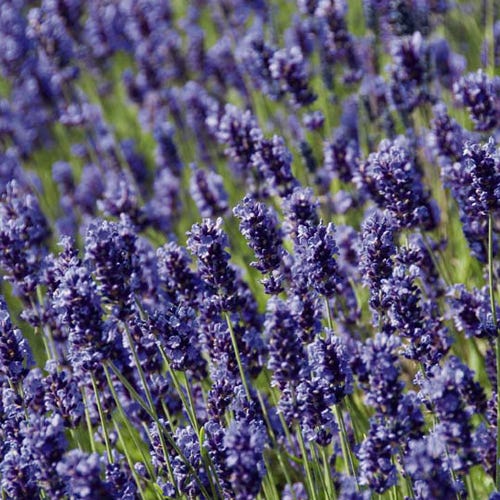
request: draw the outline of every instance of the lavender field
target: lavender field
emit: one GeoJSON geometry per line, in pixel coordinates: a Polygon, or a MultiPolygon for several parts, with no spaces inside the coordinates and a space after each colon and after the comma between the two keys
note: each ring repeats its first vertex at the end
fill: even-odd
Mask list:
{"type": "Polygon", "coordinates": [[[0,500],[34,499],[437,500],[500,500],[500,257],[500,1],[493,0],[0,0],[0,500]]]}

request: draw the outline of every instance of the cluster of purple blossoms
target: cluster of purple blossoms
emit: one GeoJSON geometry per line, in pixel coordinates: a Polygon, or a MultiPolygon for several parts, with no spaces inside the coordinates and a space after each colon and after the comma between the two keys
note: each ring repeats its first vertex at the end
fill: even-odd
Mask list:
{"type": "Polygon", "coordinates": [[[498,123],[498,114],[497,103],[500,90],[500,82],[498,78],[490,79],[481,69],[478,72],[469,74],[460,79],[454,86],[454,93],[458,102],[468,110],[477,131],[489,131],[498,123]]]}
{"type": "Polygon", "coordinates": [[[357,181],[360,189],[365,189],[379,207],[388,211],[394,219],[394,223],[400,228],[411,228],[419,226],[429,230],[435,228],[438,223],[438,217],[437,207],[431,199],[422,181],[420,169],[414,156],[408,139],[399,135],[394,141],[383,140],[380,144],[377,152],[369,155],[365,162],[360,165],[357,181]]]}

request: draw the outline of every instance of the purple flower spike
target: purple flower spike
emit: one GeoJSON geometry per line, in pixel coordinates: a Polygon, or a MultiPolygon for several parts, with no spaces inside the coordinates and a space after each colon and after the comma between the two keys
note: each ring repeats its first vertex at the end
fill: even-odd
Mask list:
{"type": "Polygon", "coordinates": [[[283,254],[281,232],[278,225],[277,214],[263,203],[257,202],[250,196],[246,196],[233,210],[234,215],[240,220],[240,229],[243,235],[247,240],[251,248],[253,249],[258,260],[251,264],[262,273],[269,273],[276,269],[280,266],[283,254]]]}
{"type": "Polygon", "coordinates": [[[28,343],[19,329],[13,327],[7,307],[4,300],[0,295],[0,383],[5,375],[14,385],[23,379],[32,362],[32,354],[28,343]]]}
{"type": "Polygon", "coordinates": [[[229,480],[233,488],[236,500],[252,500],[258,494],[265,471],[263,456],[264,449],[267,439],[263,424],[258,421],[251,421],[244,420],[240,421],[233,421],[230,425],[224,437],[224,445],[226,449],[226,464],[229,474],[229,480]]]}
{"type": "Polygon", "coordinates": [[[500,79],[496,77],[492,80],[480,69],[475,73],[471,73],[463,77],[455,84],[453,88],[455,96],[459,103],[467,108],[474,123],[476,130],[481,131],[487,131],[492,129],[498,122],[498,111],[494,100],[498,100],[498,96],[500,92],[500,79]]]}
{"type": "Polygon", "coordinates": [[[408,140],[404,136],[399,136],[394,140],[382,140],[376,153],[371,153],[365,161],[361,164],[357,180],[359,187],[367,190],[372,198],[379,207],[387,209],[399,228],[410,228],[421,226],[429,230],[434,228],[438,222],[437,206],[431,201],[429,194],[423,184],[415,158],[411,150],[408,140]]]}

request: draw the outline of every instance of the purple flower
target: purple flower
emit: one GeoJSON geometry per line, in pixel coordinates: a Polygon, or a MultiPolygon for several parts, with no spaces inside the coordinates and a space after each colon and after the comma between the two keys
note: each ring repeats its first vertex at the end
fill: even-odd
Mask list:
{"type": "Polygon", "coordinates": [[[304,117],[304,125],[308,130],[313,131],[321,129],[323,127],[325,119],[324,115],[322,111],[317,110],[307,114],[304,117]]]}
{"type": "Polygon", "coordinates": [[[476,131],[487,131],[492,129],[498,122],[498,111],[495,104],[500,88],[500,80],[496,77],[492,80],[481,69],[474,73],[470,73],[460,79],[453,87],[454,95],[458,102],[468,109],[470,115],[474,123],[476,131]]]}
{"type": "Polygon", "coordinates": [[[105,215],[110,216],[119,217],[123,214],[128,216],[135,222],[139,221],[140,216],[139,199],[139,194],[133,177],[126,171],[118,171],[120,172],[108,171],[105,177],[105,187],[102,194],[102,198],[97,201],[97,206],[105,215]]]}
{"type": "Polygon", "coordinates": [[[23,452],[25,459],[30,461],[34,466],[35,476],[40,486],[49,494],[55,497],[61,496],[64,486],[63,482],[56,472],[56,467],[62,458],[67,446],[62,419],[60,415],[55,414],[50,417],[45,417],[31,414],[28,420],[21,425],[21,432],[24,437],[22,442],[23,452]]]}
{"type": "Polygon", "coordinates": [[[475,404],[483,395],[483,410],[485,397],[479,385],[473,381],[473,372],[456,358],[452,357],[442,366],[436,365],[429,370],[427,379],[421,381],[422,395],[432,406],[435,414],[439,421],[435,429],[436,434],[446,446],[449,456],[450,465],[453,470],[467,473],[470,467],[478,463],[478,455],[474,447],[470,417],[466,404],[472,397],[475,404]]]}
{"type": "Polygon", "coordinates": [[[69,341],[69,353],[70,359],[75,366],[87,369],[93,369],[106,355],[107,341],[104,324],[102,318],[103,312],[101,302],[101,298],[98,294],[96,285],[91,276],[90,269],[78,260],[73,265],[67,268],[59,279],[58,285],[54,292],[53,301],[53,307],[58,316],[58,320],[67,333],[69,341]]]}
{"type": "Polygon", "coordinates": [[[276,194],[283,198],[287,197],[291,194],[298,183],[292,172],[291,163],[292,165],[292,155],[286,146],[283,138],[275,134],[271,140],[266,139],[262,139],[256,152],[252,155],[251,160],[253,165],[262,175],[266,181],[270,184],[269,189],[270,194],[276,194]]]}
{"type": "Polygon", "coordinates": [[[353,38],[348,29],[346,20],[347,10],[347,5],[344,1],[318,0],[314,13],[314,17],[321,22],[319,29],[318,37],[321,44],[321,54],[324,60],[321,61],[323,66],[334,63],[343,62],[349,67],[349,71],[345,73],[343,79],[345,83],[351,83],[357,81],[361,78],[360,63],[353,38]]]}
{"type": "Polygon", "coordinates": [[[367,391],[365,397],[367,403],[376,408],[379,413],[386,415],[393,416],[397,414],[397,409],[404,384],[403,382],[399,381],[400,369],[397,354],[397,350],[400,346],[401,342],[399,338],[395,336],[390,336],[384,333],[377,333],[374,339],[367,340],[365,348],[361,353],[361,357],[364,368],[365,375],[361,378],[362,385],[367,391]]]}
{"type": "Polygon", "coordinates": [[[302,483],[294,483],[291,487],[288,483],[284,488],[281,500],[307,500],[308,498],[307,490],[302,483]]]}
{"type": "Polygon", "coordinates": [[[241,61],[242,65],[249,74],[254,86],[272,99],[276,100],[280,98],[282,94],[278,83],[272,76],[270,67],[272,58],[276,50],[273,46],[266,42],[261,29],[254,29],[247,35],[241,48],[237,47],[237,52],[241,61]]]}
{"type": "Polygon", "coordinates": [[[208,489],[208,479],[204,470],[203,465],[198,437],[195,431],[189,426],[184,427],[178,427],[175,432],[174,437],[177,445],[182,452],[185,458],[194,470],[194,473],[199,477],[197,482],[184,461],[179,455],[174,455],[171,461],[174,475],[179,491],[191,498],[198,496],[201,494],[198,480],[208,489]]]}
{"type": "Polygon", "coordinates": [[[372,198],[379,207],[387,209],[392,216],[395,224],[400,228],[411,228],[422,225],[425,229],[433,229],[438,222],[437,206],[431,201],[429,194],[423,184],[418,166],[408,140],[402,136],[398,136],[394,141],[384,140],[380,143],[377,153],[371,153],[368,157],[360,166],[357,179],[359,187],[367,190],[372,198]]]}
{"type": "Polygon", "coordinates": [[[312,225],[302,225],[298,227],[297,244],[296,249],[297,257],[296,266],[302,266],[309,282],[309,284],[317,293],[326,297],[332,297],[335,293],[338,280],[338,269],[335,257],[338,253],[338,249],[335,242],[334,235],[335,228],[331,222],[326,226],[321,223],[316,226],[312,225]]]}
{"type": "Polygon", "coordinates": [[[251,197],[247,195],[233,210],[234,215],[240,220],[240,231],[246,239],[250,247],[255,253],[258,260],[250,264],[264,274],[268,274],[276,270],[281,266],[283,257],[284,250],[282,246],[282,235],[278,223],[277,214],[263,203],[257,202],[251,197]]]}
{"type": "Polygon", "coordinates": [[[270,69],[272,77],[280,83],[282,90],[290,95],[290,99],[293,105],[298,106],[307,106],[313,103],[317,97],[311,90],[309,86],[310,80],[307,70],[305,61],[299,46],[294,46],[288,50],[284,49],[276,51],[273,55],[270,62],[270,69]]]}
{"type": "Polygon", "coordinates": [[[423,438],[410,442],[408,454],[404,457],[404,468],[411,478],[416,499],[421,500],[429,498],[434,498],[437,500],[446,500],[457,495],[457,486],[453,484],[451,476],[449,472],[446,468],[445,459],[445,447],[439,435],[433,433],[423,438]]]}
{"type": "Polygon", "coordinates": [[[468,204],[467,212],[476,214],[485,217],[490,213],[495,212],[500,210],[500,162],[499,153],[495,145],[495,140],[491,137],[485,145],[475,144],[466,144],[463,150],[462,167],[470,176],[471,184],[468,189],[467,200],[462,200],[468,204]]]}
{"type": "Polygon", "coordinates": [[[317,212],[319,206],[319,202],[314,196],[313,191],[309,188],[296,187],[292,194],[283,200],[283,211],[285,219],[284,226],[286,230],[293,238],[297,238],[297,235],[299,226],[316,225],[320,222],[317,212]]]}
{"type": "Polygon", "coordinates": [[[284,393],[284,397],[280,403],[280,408],[289,424],[293,425],[295,419],[297,419],[304,437],[308,441],[314,441],[321,446],[327,446],[332,440],[333,436],[338,430],[331,408],[331,400],[329,397],[327,386],[321,378],[317,377],[302,380],[292,392],[288,395],[289,388],[285,389],[284,393]]]}
{"type": "Polygon", "coordinates": [[[264,329],[265,335],[268,339],[269,347],[269,355],[268,368],[273,371],[273,383],[282,389],[289,384],[296,385],[308,370],[306,355],[303,347],[297,335],[298,326],[296,321],[286,304],[282,300],[273,297],[269,300],[264,329]]]}
{"type": "MultiPolygon", "coordinates": [[[[463,284],[458,284],[451,287],[447,294],[447,299],[450,309],[449,316],[453,321],[457,330],[465,333],[466,338],[475,336],[481,338],[485,337],[493,339],[496,335],[496,329],[491,318],[491,309],[488,290],[486,287],[481,290],[475,289],[469,292],[463,284]]],[[[500,317],[500,311],[497,306],[497,316],[500,317]]]]}
{"type": "Polygon", "coordinates": [[[2,472],[2,476],[0,485],[3,492],[11,498],[36,498],[41,494],[34,475],[34,465],[16,449],[13,448],[5,453],[0,464],[0,468],[2,472]]]}
{"type": "Polygon", "coordinates": [[[157,143],[157,147],[155,151],[155,160],[158,170],[168,169],[176,178],[180,176],[182,172],[182,165],[173,136],[174,136],[174,128],[169,122],[164,122],[156,125],[154,131],[154,137],[157,143]]]}
{"type": "Polygon", "coordinates": [[[209,219],[204,219],[202,223],[193,225],[191,229],[188,233],[187,248],[198,258],[198,269],[201,277],[211,286],[216,290],[222,290],[225,295],[231,295],[235,290],[235,271],[229,264],[230,255],[226,249],[229,245],[227,236],[222,229],[222,218],[219,217],[215,222],[209,219]]]}
{"type": "Polygon", "coordinates": [[[393,258],[396,252],[394,237],[394,227],[391,218],[379,212],[376,212],[364,222],[361,235],[362,245],[360,261],[359,267],[363,282],[370,288],[370,296],[369,303],[372,308],[379,309],[381,305],[381,295],[382,281],[391,276],[393,267],[393,258]]]}
{"type": "Polygon", "coordinates": [[[360,472],[360,484],[367,485],[377,493],[381,494],[392,486],[397,485],[397,471],[395,466],[392,462],[392,451],[390,430],[382,423],[372,421],[370,427],[370,433],[360,446],[357,455],[358,455],[360,472]]]}
{"type": "Polygon", "coordinates": [[[77,426],[84,414],[84,407],[82,397],[77,379],[66,369],[59,369],[56,362],[52,361],[48,361],[45,368],[48,373],[47,377],[43,379],[44,395],[44,403],[47,410],[59,415],[63,420],[65,426],[73,428],[77,426]]]}
{"type": "Polygon", "coordinates": [[[466,66],[466,61],[464,57],[451,51],[448,41],[442,37],[429,42],[428,47],[428,51],[431,65],[435,72],[435,75],[441,84],[446,88],[451,90],[453,86],[461,76],[466,66]]]}
{"type": "Polygon", "coordinates": [[[323,147],[324,157],[324,167],[326,172],[331,176],[337,178],[346,183],[351,181],[356,170],[357,170],[359,161],[359,145],[356,138],[351,137],[348,130],[345,127],[341,127],[336,130],[332,139],[325,142],[323,147]]]}
{"type": "MultiPolygon", "coordinates": [[[[446,107],[443,103],[439,103],[434,106],[433,111],[434,115],[431,121],[431,130],[429,140],[431,148],[438,158],[442,166],[445,167],[461,159],[463,152],[463,146],[468,134],[457,122],[448,115],[446,107]]],[[[446,167],[444,170],[446,180],[446,167]]]]}
{"type": "Polygon", "coordinates": [[[182,206],[180,198],[180,179],[173,174],[168,168],[163,168],[158,171],[154,180],[152,197],[148,201],[144,207],[145,221],[155,229],[166,235],[172,231],[176,218],[179,214],[182,206]]]}
{"type": "Polygon", "coordinates": [[[353,387],[353,374],[348,362],[348,353],[346,347],[340,338],[334,335],[332,331],[326,329],[326,338],[317,337],[308,347],[310,360],[310,364],[317,377],[321,380],[324,393],[324,397],[328,400],[330,405],[335,404],[339,404],[345,396],[352,393],[353,387]]]}
{"type": "MultiPolygon", "coordinates": [[[[195,311],[189,308],[184,307],[180,307],[176,310],[163,312],[156,310],[150,319],[150,327],[155,338],[163,347],[170,361],[171,367],[176,370],[188,371],[201,380],[206,374],[206,362],[203,357],[201,352],[198,337],[198,326],[195,315],[195,311]]],[[[147,362],[151,365],[151,360],[147,362]]]]}
{"type": "Polygon", "coordinates": [[[122,216],[119,223],[102,220],[96,220],[89,226],[85,240],[85,259],[99,283],[98,288],[106,300],[113,304],[124,305],[128,303],[134,290],[134,279],[137,272],[135,253],[135,248],[137,236],[135,230],[128,219],[122,216]]]}
{"type": "Polygon", "coordinates": [[[4,299],[0,295],[0,382],[4,376],[14,385],[18,384],[25,376],[32,362],[32,356],[30,347],[20,330],[14,327],[11,322],[9,313],[4,299]]]}
{"type": "MultiPolygon", "coordinates": [[[[262,138],[262,133],[252,113],[248,110],[243,112],[233,105],[227,104],[225,108],[225,112],[217,126],[217,138],[220,143],[226,146],[225,153],[230,159],[234,168],[236,173],[240,175],[248,171],[251,166],[251,159],[253,154],[258,150],[260,142],[262,138]]],[[[209,127],[213,120],[210,116],[207,120],[209,127]]]]}
{"type": "Polygon", "coordinates": [[[124,463],[118,453],[114,453],[114,463],[106,463],[106,482],[109,486],[109,490],[112,492],[113,498],[119,498],[123,500],[134,500],[137,496],[137,487],[130,470],[128,464],[124,463]]]}
{"type": "Polygon", "coordinates": [[[264,449],[267,441],[267,438],[263,422],[242,420],[243,421],[233,421],[228,428],[224,437],[224,446],[226,450],[226,458],[225,462],[229,480],[234,491],[236,500],[251,500],[258,494],[265,471],[263,456],[264,449]]]}
{"type": "Polygon", "coordinates": [[[173,242],[170,242],[158,248],[156,252],[158,269],[158,277],[161,285],[165,290],[171,300],[175,303],[179,302],[185,305],[196,305],[204,285],[198,274],[190,269],[191,259],[186,249],[173,242]]]}
{"type": "Polygon", "coordinates": [[[391,89],[392,99],[397,107],[406,113],[410,113],[419,105],[427,100],[425,85],[428,83],[429,77],[427,54],[428,49],[422,38],[421,33],[417,31],[410,37],[399,39],[394,39],[392,49],[393,63],[391,74],[391,89]]]}
{"type": "Polygon", "coordinates": [[[33,293],[39,281],[39,274],[41,270],[41,261],[46,251],[45,243],[50,233],[47,221],[34,195],[13,179],[6,187],[5,191],[0,198],[0,265],[5,273],[7,278],[24,297],[33,293]]]}
{"type": "Polygon", "coordinates": [[[108,498],[110,492],[107,484],[101,478],[101,463],[98,453],[88,454],[78,450],[70,450],[57,465],[56,469],[62,480],[64,485],[65,494],[74,499],[90,499],[98,497],[103,498],[108,498]]]}
{"type": "Polygon", "coordinates": [[[190,193],[202,217],[206,218],[222,216],[228,211],[228,197],[225,190],[222,177],[213,171],[201,169],[192,164],[192,173],[190,181],[190,193]]]}

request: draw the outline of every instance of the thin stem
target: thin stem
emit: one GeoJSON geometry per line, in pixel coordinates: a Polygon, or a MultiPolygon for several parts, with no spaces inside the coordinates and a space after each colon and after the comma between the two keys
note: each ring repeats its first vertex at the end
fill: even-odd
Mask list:
{"type": "MultiPolygon", "coordinates": [[[[119,413],[130,435],[134,445],[140,452],[145,465],[151,477],[155,477],[154,472],[146,456],[142,447],[135,437],[134,433],[129,420],[125,413],[123,407],[114,387],[113,382],[109,373],[107,366],[105,364],[104,370],[108,384],[108,386],[114,399],[119,413]]],[[[127,450],[124,440],[123,445],[126,456],[127,454],[127,450]]],[[[115,428],[118,426],[115,422],[115,428]]]]}
{"type": "Polygon", "coordinates": [[[476,493],[474,487],[473,481],[471,480],[470,473],[465,477],[466,487],[467,485],[467,490],[470,500],[476,500],[476,493]]]}
{"type": "Polygon", "coordinates": [[[241,378],[245,391],[247,398],[250,403],[252,402],[251,394],[247,382],[246,377],[240,355],[238,347],[234,330],[230,319],[228,313],[225,314],[228,327],[230,334],[232,344],[241,378]]]}
{"type": "Polygon", "coordinates": [[[315,483],[313,480],[309,462],[308,460],[307,453],[304,441],[300,427],[300,425],[296,425],[298,441],[302,456],[302,459],[311,496],[312,500],[316,500],[317,498],[315,487],[315,483]]]}
{"type": "Polygon", "coordinates": [[[82,395],[82,398],[84,402],[84,410],[86,423],[89,436],[90,445],[92,453],[96,453],[96,448],[93,436],[92,423],[91,423],[87,400],[85,394],[83,387],[81,391],[82,395]]]}
{"type": "Polygon", "coordinates": [[[328,455],[327,447],[322,447],[321,450],[323,460],[323,464],[325,481],[327,485],[327,492],[328,498],[336,499],[337,497],[335,487],[335,485],[333,481],[331,472],[330,467],[330,463],[328,455]]]}
{"type": "MultiPolygon", "coordinates": [[[[259,401],[268,433],[274,448],[278,450],[278,443],[270,421],[266,406],[261,394],[257,390],[257,397],[259,401]]],[[[282,451],[277,451],[277,457],[281,468],[283,472],[288,485],[290,486],[292,492],[293,494],[293,484],[290,477],[288,469],[285,464],[281,452],[282,451]]]]}
{"type": "Polygon", "coordinates": [[[355,478],[357,489],[359,489],[358,481],[355,470],[354,461],[348,440],[347,433],[340,405],[335,405],[334,409],[340,432],[342,452],[348,468],[350,475],[355,478]]]}
{"type": "Polygon", "coordinates": [[[99,396],[98,388],[93,374],[91,374],[91,381],[93,388],[100,418],[103,431],[106,449],[109,463],[113,463],[113,459],[109,437],[103,410],[99,396]]]}
{"type": "Polygon", "coordinates": [[[175,486],[174,477],[169,458],[168,450],[164,439],[162,430],[150,391],[139,359],[136,351],[134,342],[127,325],[125,323],[124,326],[130,350],[132,354],[146,397],[153,419],[156,425],[161,446],[168,470],[170,479],[175,486]]]}
{"type": "MultiPolygon", "coordinates": [[[[335,405],[334,410],[339,427],[341,442],[342,452],[350,474],[355,480],[357,489],[359,489],[359,486],[355,470],[354,461],[348,438],[342,412],[340,405],[335,405]]],[[[331,310],[328,298],[325,297],[329,327],[333,332],[333,319],[331,310]]]]}
{"type": "Polygon", "coordinates": [[[157,345],[167,368],[167,370],[171,377],[175,388],[188,415],[188,417],[192,426],[195,430],[198,435],[199,433],[199,425],[196,416],[194,408],[194,404],[187,380],[187,377],[184,373],[185,379],[185,383],[188,395],[188,401],[186,398],[184,392],[183,392],[176,374],[170,365],[170,361],[162,345],[158,341],[157,345]]]}
{"type": "MultiPolygon", "coordinates": [[[[500,340],[498,336],[497,323],[496,309],[495,292],[493,280],[493,216],[490,211],[488,218],[488,269],[489,285],[490,303],[493,323],[495,330],[496,338],[495,342],[496,354],[496,367],[497,389],[497,435],[496,450],[497,464],[500,457],[500,376],[500,340]]],[[[500,492],[500,466],[496,465],[496,476],[495,481],[496,489],[500,492]]]]}
{"type": "MultiPolygon", "coordinates": [[[[145,499],[146,497],[139,478],[135,470],[133,461],[129,453],[124,439],[121,432],[119,425],[113,420],[114,427],[118,435],[119,440],[122,446],[123,450],[133,478],[136,484],[142,499],[145,499]]],[[[157,498],[159,499],[161,498],[155,490],[154,490],[157,498]]]]}

